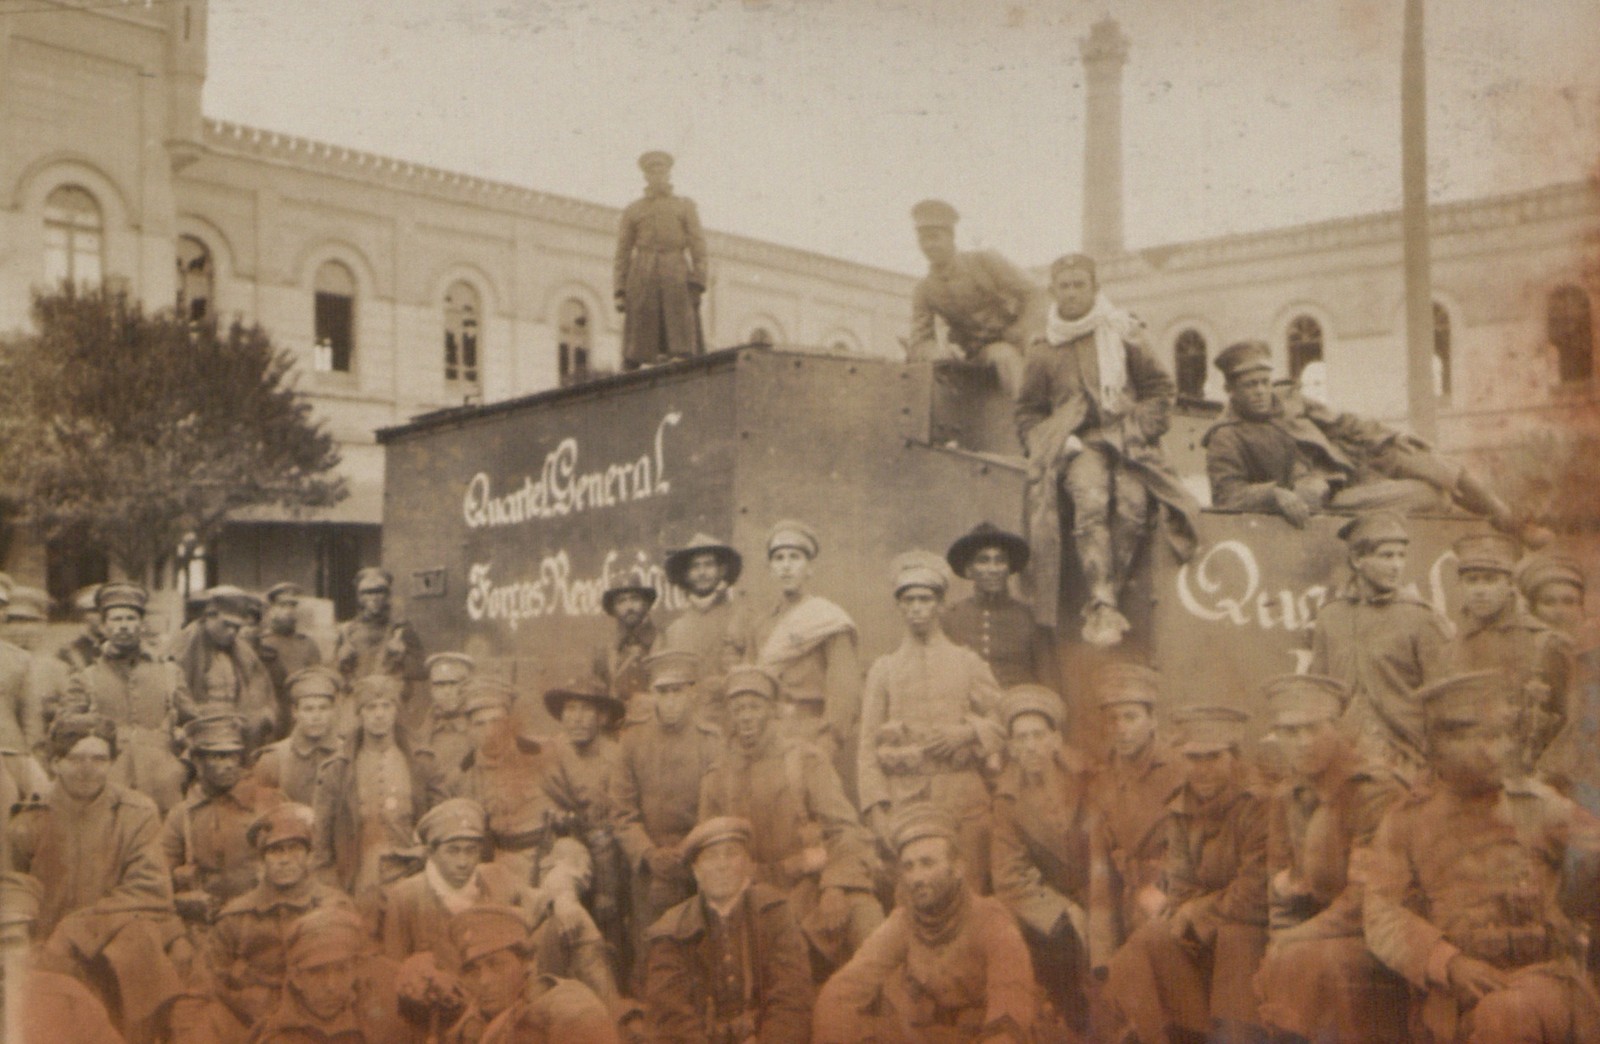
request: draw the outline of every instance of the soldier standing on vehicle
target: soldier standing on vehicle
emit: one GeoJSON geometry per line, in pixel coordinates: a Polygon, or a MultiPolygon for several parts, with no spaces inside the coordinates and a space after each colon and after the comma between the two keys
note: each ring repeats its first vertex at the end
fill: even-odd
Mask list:
{"type": "Polygon", "coordinates": [[[707,251],[697,209],[692,200],[674,194],[669,178],[675,160],[667,152],[649,151],[637,161],[646,178],[645,196],[626,207],[620,221],[614,267],[614,299],[618,311],[624,313],[623,366],[626,371],[704,353],[699,314],[700,300],[707,286],[707,251]]]}
{"type": "Polygon", "coordinates": [[[624,575],[615,577],[601,597],[602,610],[616,621],[615,634],[593,655],[592,670],[608,693],[624,707],[625,713],[606,725],[612,734],[625,721],[630,725],[650,720],[648,693],[648,673],[643,664],[659,643],[660,632],[649,614],[659,595],[654,587],[633,581],[624,575]]]}
{"type": "Polygon", "coordinates": [[[1038,624],[1030,607],[1010,596],[1009,583],[1011,575],[1027,569],[1030,551],[1024,538],[984,522],[952,543],[945,557],[955,575],[973,582],[974,596],[951,605],[943,615],[943,626],[950,639],[979,653],[989,665],[1002,688],[1031,683],[1059,691],[1061,682],[1052,635],[1038,624]]]}

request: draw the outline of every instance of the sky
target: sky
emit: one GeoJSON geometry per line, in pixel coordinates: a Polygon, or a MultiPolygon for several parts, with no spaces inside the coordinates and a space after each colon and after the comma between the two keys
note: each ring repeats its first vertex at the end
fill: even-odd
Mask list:
{"type": "MultiPolygon", "coordinates": [[[[706,226],[904,272],[923,270],[907,211],[918,198],[945,197],[960,209],[959,244],[997,249],[1025,265],[1080,247],[1084,85],[1077,40],[1109,13],[1132,41],[1123,87],[1125,238],[1132,249],[1399,207],[1401,0],[415,0],[210,0],[207,115],[620,207],[639,195],[638,153],[659,147],[676,154],[675,188],[696,201],[706,226]]],[[[1430,199],[1456,200],[1584,178],[1600,154],[1600,9],[1593,0],[1432,0],[1427,11],[1430,199]]]]}

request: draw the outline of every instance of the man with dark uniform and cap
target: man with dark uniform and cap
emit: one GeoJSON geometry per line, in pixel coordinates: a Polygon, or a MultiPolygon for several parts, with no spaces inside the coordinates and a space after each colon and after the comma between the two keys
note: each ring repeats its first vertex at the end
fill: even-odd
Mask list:
{"type": "Polygon", "coordinates": [[[247,750],[242,718],[226,713],[196,718],[185,727],[186,757],[194,769],[195,781],[184,800],[167,814],[161,833],[161,848],[172,875],[178,911],[193,924],[204,925],[227,902],[251,889],[256,883],[256,854],[245,834],[261,812],[283,801],[282,793],[262,786],[257,778],[245,776],[244,765],[247,750]]]}
{"type": "Polygon", "coordinates": [[[733,633],[734,650],[740,662],[762,666],[779,680],[782,729],[786,735],[817,746],[831,760],[847,788],[853,788],[857,753],[855,740],[860,712],[862,678],[857,649],[857,625],[845,610],[828,599],[809,593],[808,586],[821,545],[814,529],[802,521],[782,520],[768,532],[766,547],[769,570],[780,595],[766,610],[751,613],[733,633]]]}
{"type": "Polygon", "coordinates": [[[1143,323],[1110,303],[1098,289],[1094,261],[1084,254],[1060,256],[1051,266],[1050,287],[1054,302],[1047,315],[1043,336],[1030,347],[1015,413],[1019,438],[1030,461],[1025,508],[1037,612],[1042,623],[1055,627],[1062,573],[1061,535],[1064,512],[1071,511],[1073,545],[1087,590],[1082,635],[1085,642],[1101,648],[1117,645],[1131,625],[1118,606],[1132,565],[1158,519],[1166,523],[1174,549],[1184,558],[1194,547],[1193,519],[1199,507],[1165,460],[1159,442],[1168,427],[1177,385],[1148,345],[1143,323]]]}
{"type": "Polygon", "coordinates": [[[731,733],[722,759],[705,775],[700,788],[699,819],[733,815],[752,823],[751,850],[758,880],[784,893],[813,950],[813,975],[819,978],[843,962],[882,921],[883,912],[873,892],[879,866],[872,838],[845,795],[836,772],[819,750],[781,734],[777,727],[779,686],[774,675],[759,667],[740,665],[729,670],[725,683],[731,733]]]}
{"type": "Polygon", "coordinates": [[[892,832],[899,866],[899,905],[844,966],[827,981],[818,998],[813,1039],[819,1044],[852,1044],[857,1041],[1033,1041],[1037,1018],[1036,987],[1028,949],[1009,910],[996,898],[978,895],[967,886],[954,819],[934,805],[908,807],[897,819],[892,832]]]}
{"type": "Polygon", "coordinates": [[[349,684],[362,677],[379,674],[395,677],[403,683],[401,719],[409,730],[418,728],[427,710],[425,650],[421,639],[413,625],[395,617],[392,601],[392,575],[383,568],[369,567],[359,570],[356,579],[358,614],[338,627],[333,663],[349,684]]]}
{"type": "Polygon", "coordinates": [[[286,679],[285,688],[293,725],[288,736],[261,749],[251,770],[261,784],[281,791],[287,800],[308,805],[312,802],[317,771],[322,763],[339,752],[340,742],[335,727],[337,706],[344,691],[343,678],[331,668],[319,665],[303,669],[286,679]]]}
{"type": "MultiPolygon", "coordinates": [[[[742,557],[733,547],[707,534],[697,532],[686,546],[673,550],[665,557],[664,568],[667,580],[685,593],[688,604],[682,613],[666,627],[661,648],[695,652],[702,661],[702,695],[713,694],[720,698],[721,676],[734,660],[730,637],[741,602],[733,588],[742,572],[742,557]]],[[[701,707],[704,717],[721,725],[721,707],[701,707]]]]}
{"type": "MultiPolygon", "coordinates": [[[[654,719],[621,733],[618,763],[612,779],[611,803],[615,818],[617,838],[629,866],[632,900],[631,907],[635,955],[644,957],[643,934],[669,908],[689,898],[695,887],[681,844],[696,823],[700,782],[720,757],[723,744],[720,732],[697,714],[703,690],[702,671],[707,669],[701,657],[687,648],[654,653],[647,662],[654,701],[654,719]]],[[[636,980],[643,971],[642,959],[635,964],[636,980]]]]}
{"type": "Polygon", "coordinates": [[[282,725],[286,729],[290,720],[285,685],[287,679],[305,668],[321,664],[324,658],[321,649],[313,638],[299,631],[299,607],[303,591],[298,584],[286,581],[272,585],[265,593],[264,627],[257,642],[261,655],[277,685],[282,725]]]}
{"type": "Polygon", "coordinates": [[[143,636],[148,593],[142,586],[118,580],[100,585],[95,595],[104,639],[100,658],[68,679],[62,705],[77,711],[94,710],[118,723],[120,755],[112,771],[113,781],[150,796],[164,812],[178,804],[187,773],[173,753],[173,738],[179,692],[185,691],[182,675],[175,663],[160,657],[143,636]]]}
{"type": "Polygon", "coordinates": [[[469,655],[459,652],[442,652],[429,656],[426,662],[430,697],[428,710],[414,739],[414,746],[418,754],[431,757],[434,769],[439,774],[442,787],[452,792],[462,770],[462,763],[473,748],[463,707],[465,685],[477,672],[476,661],[469,655]]]}
{"type": "Polygon", "coordinates": [[[748,820],[723,816],[704,820],[682,841],[682,858],[692,867],[698,893],[671,907],[649,930],[645,997],[648,1039],[659,1044],[741,1044],[748,1041],[809,1043],[814,995],[807,946],[783,893],[755,880],[755,866],[750,851],[752,829],[748,820]]]}
{"type": "Polygon", "coordinates": [[[71,640],[56,651],[55,656],[65,666],[70,674],[83,669],[99,658],[105,637],[100,627],[100,612],[95,598],[101,584],[90,584],[81,588],[74,594],[71,602],[75,618],[82,626],[82,630],[71,640]]]}
{"type": "Polygon", "coordinates": [[[1597,645],[1590,618],[1585,612],[1586,578],[1582,565],[1568,553],[1547,549],[1525,557],[1518,566],[1516,577],[1517,585],[1533,615],[1567,636],[1580,651],[1597,645]]]}
{"type": "Polygon", "coordinates": [[[890,818],[910,804],[932,802],[957,818],[964,865],[974,892],[988,892],[990,813],[989,792],[983,774],[986,764],[999,762],[1006,736],[999,720],[1000,689],[989,667],[973,650],[952,643],[939,624],[950,573],[943,559],[925,550],[897,554],[890,567],[893,596],[907,627],[899,648],[875,661],[867,675],[862,704],[858,774],[861,807],[872,830],[887,844],[890,818]]]}
{"type": "MultiPolygon", "coordinates": [[[[626,721],[630,725],[649,720],[648,698],[640,698],[648,689],[648,674],[643,663],[657,646],[660,634],[649,613],[658,596],[655,588],[620,574],[613,579],[601,597],[601,608],[616,621],[614,635],[594,653],[592,665],[594,675],[604,683],[607,692],[626,707],[626,721]]],[[[608,723],[607,729],[614,732],[624,718],[608,723]]]]}
{"type": "Polygon", "coordinates": [[[973,596],[950,605],[943,615],[943,627],[951,640],[975,650],[989,665],[1001,687],[1033,683],[1059,690],[1061,681],[1052,635],[1038,624],[1030,608],[1010,595],[1009,577],[1026,569],[1029,561],[1028,543],[1021,536],[1004,531],[985,521],[952,543],[945,557],[956,576],[972,581],[973,596]]]}
{"type": "Polygon", "coordinates": [[[1166,854],[1168,807],[1186,781],[1183,759],[1157,736],[1157,710],[1163,699],[1161,676],[1141,665],[1110,661],[1094,677],[1091,691],[1099,707],[1109,745],[1102,768],[1094,775],[1090,795],[1094,812],[1090,834],[1089,906],[1089,946],[1091,965],[1101,979],[1112,954],[1166,902],[1159,889],[1166,854]]]}
{"type": "Polygon", "coordinates": [[[707,286],[707,247],[694,201],[674,194],[669,180],[674,159],[663,151],[644,152],[638,162],[646,180],[645,196],[629,205],[621,216],[614,265],[614,299],[617,310],[624,313],[623,364],[625,371],[704,353],[699,314],[700,300],[707,286]]]}
{"type": "Polygon", "coordinates": [[[307,1042],[338,1042],[342,1044],[420,1044],[421,1036],[400,1018],[394,987],[394,964],[374,954],[360,915],[342,906],[324,904],[293,922],[286,944],[285,985],[275,1006],[257,1023],[250,1037],[252,1044],[303,1044],[307,1042]]]}
{"type": "Polygon", "coordinates": [[[1068,1028],[1081,1033],[1086,1027],[1085,979],[1089,872],[1090,774],[1085,758],[1062,741],[1062,701],[1052,690],[1033,683],[1009,688],[1001,702],[1001,719],[1007,728],[1009,760],[995,784],[991,865],[994,893],[1017,918],[1028,946],[1039,984],[1068,1028]]]}
{"type": "Polygon", "coordinates": [[[1186,762],[1186,783],[1169,806],[1169,833],[1159,913],[1135,932],[1109,962],[1105,996],[1140,1043],[1248,1039],[1259,1007],[1252,984],[1267,941],[1267,802],[1246,786],[1247,768],[1240,755],[1245,714],[1227,707],[1194,707],[1175,715],[1182,732],[1179,748],[1186,762]]]}
{"type": "Polygon", "coordinates": [[[1047,300],[1044,290],[1012,263],[994,251],[957,251],[953,231],[959,216],[953,206],[940,200],[924,200],[914,205],[911,212],[920,248],[929,263],[929,272],[913,290],[910,338],[906,350],[911,361],[928,361],[939,357],[935,318],[945,321],[947,339],[968,363],[992,368],[1008,401],[1015,399],[1021,382],[1024,351],[1042,329],[1047,300]]]}
{"type": "Polygon", "coordinates": [[[1340,682],[1312,675],[1288,674],[1269,680],[1264,687],[1273,733],[1285,759],[1289,777],[1273,796],[1268,831],[1268,889],[1270,945],[1257,979],[1261,1022],[1271,1031],[1305,1041],[1336,1040],[1394,1042],[1405,1040],[1407,992],[1403,982],[1376,963],[1367,949],[1361,927],[1362,886],[1350,869],[1362,865],[1381,817],[1408,789],[1388,766],[1365,762],[1338,724],[1350,695],[1340,682]]]}
{"type": "Polygon", "coordinates": [[[1580,967],[1584,941],[1560,903],[1564,888],[1592,907],[1598,890],[1592,871],[1600,854],[1600,821],[1540,783],[1508,774],[1518,693],[1513,682],[1497,671],[1450,676],[1420,692],[1432,787],[1395,805],[1380,822],[1365,875],[1363,911],[1366,941],[1375,957],[1406,979],[1421,998],[1413,1020],[1425,1040],[1467,1042],[1560,1042],[1600,1040],[1600,1003],[1580,967]],[[1577,870],[1584,871],[1580,881],[1562,879],[1577,870]]]}
{"type": "MultiPolygon", "coordinates": [[[[1533,616],[1567,637],[1576,652],[1573,683],[1569,686],[1566,723],[1546,749],[1537,766],[1542,778],[1578,801],[1591,812],[1600,812],[1600,760],[1591,755],[1600,742],[1600,684],[1600,635],[1595,618],[1585,614],[1586,577],[1581,564],[1567,553],[1546,549],[1522,559],[1516,576],[1517,584],[1533,616]]],[[[1591,964],[1600,965],[1600,945],[1591,949],[1591,964]]]]}
{"type": "Polygon", "coordinates": [[[253,596],[238,588],[224,585],[208,590],[202,615],[173,636],[166,653],[180,668],[184,685],[174,694],[179,726],[204,713],[236,713],[246,720],[246,736],[253,746],[267,740],[276,727],[278,708],[275,688],[269,672],[250,645],[238,637],[255,612],[253,596]]]}
{"type": "Polygon", "coordinates": [[[522,912],[514,907],[483,903],[456,914],[449,923],[452,940],[461,960],[461,979],[467,991],[467,1009],[440,1039],[447,1044],[616,1044],[619,1035],[604,1002],[580,982],[540,972],[535,962],[535,948],[522,912]]]}
{"type": "Polygon", "coordinates": [[[1575,667],[1571,644],[1567,637],[1532,615],[1520,602],[1513,578],[1521,548],[1509,537],[1492,533],[1463,536],[1453,543],[1462,601],[1457,632],[1444,654],[1452,672],[1498,669],[1511,679],[1521,694],[1518,705],[1516,765],[1524,772],[1532,772],[1569,719],[1568,703],[1575,667]]]}
{"type": "Polygon", "coordinates": [[[1270,348],[1262,341],[1237,342],[1219,353],[1214,363],[1225,376],[1229,400],[1228,412],[1202,436],[1214,508],[1280,514],[1300,528],[1311,514],[1330,509],[1352,511],[1393,510],[1403,514],[1444,510],[1450,503],[1487,518],[1503,532],[1521,532],[1529,541],[1548,542],[1550,533],[1518,522],[1508,505],[1467,468],[1438,456],[1420,438],[1354,414],[1338,412],[1301,395],[1296,385],[1274,386],[1270,348]]]}
{"type": "Polygon", "coordinates": [[[1414,694],[1419,687],[1439,676],[1450,636],[1446,625],[1412,585],[1403,581],[1410,539],[1401,518],[1390,511],[1363,513],[1345,523],[1337,532],[1347,547],[1351,579],[1322,604],[1313,623],[1312,654],[1307,673],[1334,678],[1353,694],[1345,718],[1356,731],[1359,748],[1367,759],[1392,763],[1409,780],[1422,771],[1421,711],[1414,694]]]}

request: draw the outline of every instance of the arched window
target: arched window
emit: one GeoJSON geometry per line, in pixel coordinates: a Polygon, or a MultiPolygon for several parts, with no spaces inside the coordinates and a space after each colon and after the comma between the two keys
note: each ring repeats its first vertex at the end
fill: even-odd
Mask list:
{"type": "Polygon", "coordinates": [[[1300,315],[1291,321],[1287,334],[1288,359],[1291,377],[1297,380],[1308,363],[1323,360],[1323,333],[1320,324],[1309,315],[1300,315]]]}
{"type": "Polygon", "coordinates": [[[1185,328],[1177,337],[1174,343],[1174,368],[1179,396],[1192,399],[1204,399],[1207,373],[1207,346],[1203,336],[1194,328],[1185,328]]]}
{"type": "Polygon", "coordinates": [[[79,186],[65,185],[54,189],[46,199],[44,211],[45,251],[45,279],[53,286],[65,281],[75,284],[97,284],[103,280],[103,221],[101,209],[93,195],[79,186]]]}
{"type": "Polygon", "coordinates": [[[356,281],[349,267],[337,261],[326,261],[317,269],[314,285],[314,330],[317,349],[316,369],[350,373],[354,346],[356,281]]]}
{"type": "Polygon", "coordinates": [[[466,282],[455,282],[446,292],[444,302],[445,325],[444,338],[444,374],[447,382],[477,387],[480,378],[479,367],[480,300],[477,291],[466,282]]]}
{"type": "Polygon", "coordinates": [[[214,290],[213,262],[210,251],[199,239],[189,236],[180,236],[177,241],[176,258],[176,313],[181,318],[195,323],[210,317],[214,290]]]}
{"type": "Polygon", "coordinates": [[[1434,356],[1433,362],[1435,395],[1448,397],[1452,390],[1452,373],[1451,360],[1452,334],[1449,314],[1443,306],[1435,301],[1433,308],[1434,356]]]}
{"type": "Polygon", "coordinates": [[[583,302],[575,298],[569,298],[562,302],[558,314],[558,370],[560,382],[563,386],[583,381],[589,374],[591,355],[591,328],[589,310],[583,302]]]}
{"type": "Polygon", "coordinates": [[[1547,311],[1547,337],[1557,351],[1559,380],[1563,384],[1586,382],[1592,379],[1594,366],[1593,358],[1594,350],[1592,316],[1589,298],[1582,288],[1569,284],[1556,288],[1549,297],[1547,311]]]}
{"type": "Polygon", "coordinates": [[[746,343],[759,346],[770,347],[774,344],[773,336],[765,326],[756,326],[749,334],[746,339],[746,343]]]}

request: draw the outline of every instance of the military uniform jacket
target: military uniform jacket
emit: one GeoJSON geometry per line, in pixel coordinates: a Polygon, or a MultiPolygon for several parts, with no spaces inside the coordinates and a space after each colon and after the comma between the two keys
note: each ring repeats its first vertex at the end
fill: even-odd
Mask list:
{"type": "Polygon", "coordinates": [[[644,720],[636,707],[636,696],[647,691],[649,686],[649,673],[643,664],[657,646],[659,636],[655,624],[647,618],[631,631],[618,630],[610,640],[595,653],[592,664],[595,675],[606,683],[608,692],[628,705],[630,721],[644,720]]]}
{"type": "Polygon", "coordinates": [[[1267,800],[1243,787],[1233,783],[1204,804],[1197,802],[1186,786],[1168,805],[1169,834],[1162,887],[1173,908],[1188,906],[1197,921],[1265,926],[1267,922],[1267,800]]]}
{"type": "Polygon", "coordinates": [[[739,900],[732,915],[724,921],[697,895],[671,908],[646,934],[648,965],[645,981],[645,1003],[651,1040],[664,1044],[698,1044],[715,1038],[713,1030],[739,1016],[752,1015],[755,1039],[763,1044],[809,1042],[814,995],[808,949],[789,904],[781,892],[754,882],[739,900]]]}
{"type": "Polygon", "coordinates": [[[1082,909],[1088,902],[1089,850],[1089,775],[1080,754],[1068,748],[1060,748],[1040,778],[1029,778],[1015,762],[1007,766],[996,783],[993,806],[993,836],[991,842],[991,873],[995,895],[1024,923],[1041,934],[1048,934],[1073,905],[1082,909]]]}
{"type": "Polygon", "coordinates": [[[1134,898],[1142,887],[1159,885],[1168,839],[1168,806],[1184,783],[1185,771],[1180,759],[1165,745],[1154,741],[1142,758],[1131,764],[1112,756],[1107,765],[1095,774],[1090,789],[1092,820],[1090,824],[1089,941],[1093,963],[1102,966],[1141,922],[1134,898]]]}
{"type": "Polygon", "coordinates": [[[261,785],[279,790],[288,801],[308,805],[313,803],[317,771],[324,762],[340,752],[340,745],[331,735],[314,743],[295,733],[288,737],[262,748],[252,769],[252,773],[261,785]]]}
{"type": "Polygon", "coordinates": [[[1024,446],[1033,449],[1029,437],[1035,428],[1049,418],[1052,428],[1062,434],[1075,433],[1106,442],[1121,455],[1128,449],[1122,419],[1134,420],[1144,442],[1153,443],[1165,430],[1167,407],[1176,395],[1176,384],[1142,338],[1124,341],[1129,399],[1121,416],[1103,415],[1099,400],[1100,374],[1093,332],[1060,344],[1052,344],[1040,337],[1027,350],[1024,376],[1015,411],[1018,434],[1024,446]]]}
{"type": "Polygon", "coordinates": [[[644,855],[653,848],[677,846],[697,822],[700,784],[722,755],[723,744],[719,730],[699,722],[688,722],[675,731],[668,731],[656,720],[622,733],[618,761],[612,778],[611,801],[618,840],[635,873],[644,870],[644,855]]]}
{"type": "Polygon", "coordinates": [[[555,754],[549,745],[517,734],[512,719],[505,719],[500,730],[490,734],[483,747],[467,757],[452,795],[473,799],[485,808],[491,840],[501,849],[524,849],[542,839],[556,810],[555,802],[546,786],[555,763],[555,754]]]}
{"type": "Polygon", "coordinates": [[[1480,622],[1464,615],[1457,635],[1444,652],[1451,671],[1502,670],[1521,693],[1524,709],[1530,713],[1522,724],[1525,768],[1531,768],[1570,718],[1569,698],[1576,665],[1570,640],[1532,615],[1514,599],[1493,619],[1480,622]]]}
{"type": "MultiPolygon", "coordinates": [[[[353,890],[360,866],[361,816],[356,784],[355,760],[360,747],[361,733],[356,733],[341,752],[328,759],[319,767],[313,794],[316,830],[312,865],[332,868],[334,882],[347,891],[353,890]]],[[[410,819],[413,824],[430,808],[444,797],[436,776],[428,772],[407,752],[411,789],[410,819]]]]}
{"type": "Polygon", "coordinates": [[[198,784],[192,788],[188,797],[169,811],[161,831],[161,847],[166,863],[175,872],[185,868],[194,875],[193,885],[220,900],[228,901],[249,891],[256,883],[258,858],[245,836],[248,827],[260,813],[284,800],[282,794],[261,785],[256,779],[247,776],[229,791],[208,796],[198,784]]]}
{"type": "Polygon", "coordinates": [[[307,1010],[299,1001],[292,989],[283,989],[274,1008],[256,1024],[249,1038],[250,1044],[423,1044],[424,1032],[400,1018],[394,984],[397,970],[393,963],[381,957],[358,958],[356,986],[349,1005],[332,1019],[324,1019],[307,1010]]]}
{"type": "Polygon", "coordinates": [[[781,700],[796,705],[803,713],[822,719],[833,740],[844,748],[855,733],[861,710],[862,677],[857,650],[857,629],[844,609],[819,596],[807,595],[797,605],[778,598],[765,613],[751,613],[735,621],[730,643],[740,662],[763,666],[778,676],[781,700]],[[795,623],[802,619],[816,621],[822,636],[812,633],[809,624],[795,623]]]}
{"type": "Polygon", "coordinates": [[[257,740],[275,728],[278,713],[276,689],[265,666],[248,643],[237,639],[228,650],[214,647],[204,633],[202,621],[196,620],[173,636],[166,653],[178,665],[183,684],[172,696],[180,724],[206,712],[223,710],[243,716],[247,722],[247,735],[257,740]],[[235,688],[222,707],[210,696],[207,686],[208,673],[216,659],[227,660],[232,666],[235,688]]]}
{"type": "Polygon", "coordinates": [[[339,890],[309,877],[299,886],[285,893],[262,884],[224,905],[206,938],[205,959],[197,964],[199,992],[212,994],[248,1026],[266,1015],[276,1002],[286,976],[286,950],[289,931],[296,920],[315,909],[329,906],[351,908],[351,900],[339,890]]]}
{"type": "Polygon", "coordinates": [[[1273,489],[1290,489],[1300,480],[1315,474],[1329,480],[1335,488],[1354,482],[1365,460],[1397,437],[1398,431],[1349,413],[1337,413],[1319,403],[1296,395],[1274,396],[1269,416],[1259,419],[1241,417],[1231,406],[1203,437],[1213,506],[1221,509],[1257,512],[1276,512],[1273,489]]]}
{"type": "Polygon", "coordinates": [[[695,203],[690,199],[667,192],[649,191],[625,209],[620,220],[614,267],[614,294],[626,300],[623,357],[630,362],[645,363],[666,355],[689,356],[701,350],[693,289],[706,287],[706,243],[695,203]]]}
{"type": "Polygon", "coordinates": [[[1006,688],[1025,683],[1037,683],[1053,689],[1060,689],[1061,680],[1049,632],[1038,624],[1031,610],[1021,602],[1005,594],[995,599],[977,595],[952,605],[943,616],[943,628],[950,639],[977,652],[989,665],[1000,686],[1006,688]]]}
{"type": "Polygon", "coordinates": [[[970,358],[990,343],[1016,338],[1019,351],[1027,346],[1012,328],[1026,313],[1044,315],[1045,291],[1004,257],[993,251],[959,251],[948,264],[934,268],[914,287],[908,355],[913,360],[932,359],[936,346],[935,315],[947,324],[948,340],[970,358]]]}
{"type": "Polygon", "coordinates": [[[180,692],[186,700],[188,696],[182,675],[174,662],[157,658],[152,649],[142,646],[128,655],[103,655],[92,664],[71,676],[67,683],[65,705],[78,710],[92,710],[111,718],[123,730],[132,729],[158,732],[170,742],[180,692]]]}
{"type": "Polygon", "coordinates": [[[43,715],[45,700],[49,694],[42,670],[30,653],[18,646],[0,639],[0,749],[26,754],[42,744],[44,737],[43,715]]]}
{"type": "Polygon", "coordinates": [[[732,645],[731,633],[742,610],[742,601],[733,590],[724,587],[705,600],[688,597],[688,606],[665,629],[660,645],[663,650],[686,650],[698,654],[702,665],[702,699],[720,699],[720,680],[728,668],[738,661],[732,645]]]}

